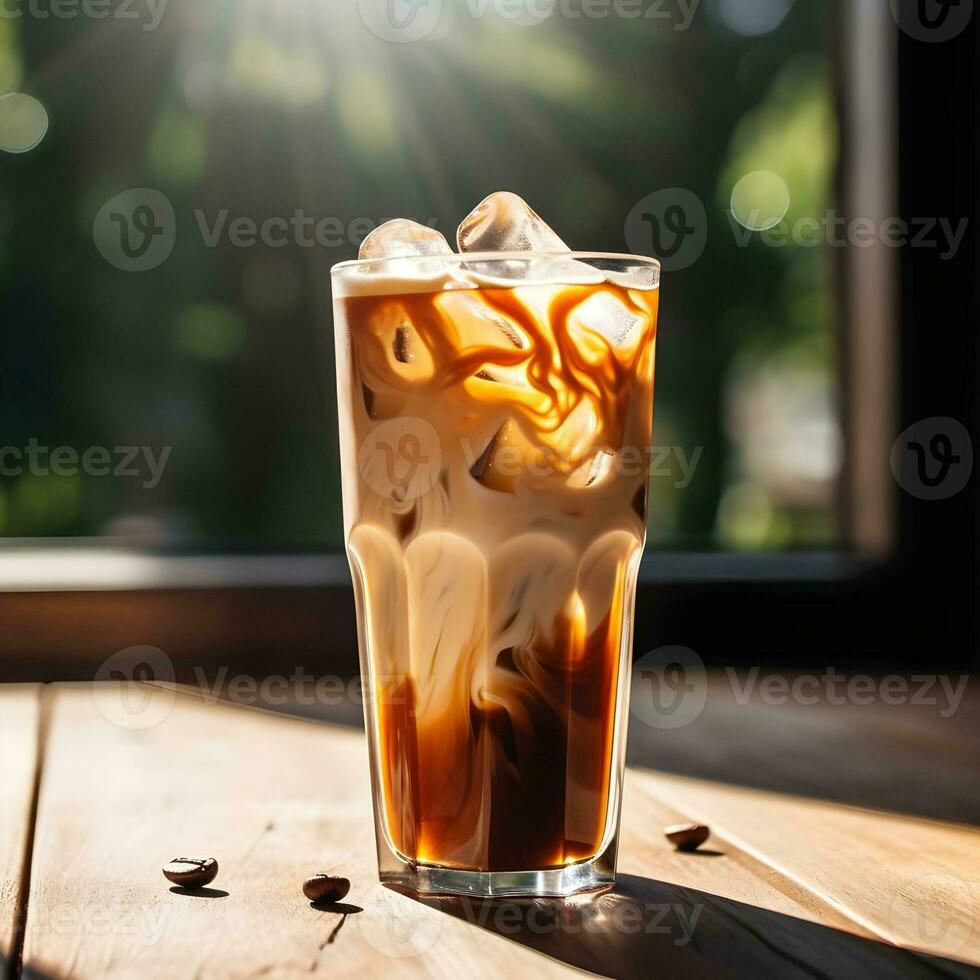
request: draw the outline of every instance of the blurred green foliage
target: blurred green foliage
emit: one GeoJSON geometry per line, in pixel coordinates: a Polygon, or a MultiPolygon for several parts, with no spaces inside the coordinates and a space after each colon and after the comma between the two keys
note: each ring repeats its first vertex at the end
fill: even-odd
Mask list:
{"type": "Polygon", "coordinates": [[[624,219],[638,201],[662,187],[687,188],[706,204],[708,245],[696,265],[663,278],[655,443],[699,455],[693,479],[681,488],[678,469],[653,480],[653,537],[658,546],[760,548],[831,544],[835,537],[833,443],[836,424],[833,262],[827,246],[774,248],[753,232],[740,237],[727,214],[734,184],[753,170],[774,172],[790,191],[788,222],[827,212],[838,150],[828,53],[830,2],[798,0],[771,32],[745,37],[724,21],[722,2],[704,0],[687,29],[674,20],[555,16],[532,27],[470,16],[463,0],[434,36],[411,44],[389,44],[368,32],[353,0],[248,5],[221,0],[171,0],[157,30],[124,19],[0,19],[0,92],[24,90],[45,104],[52,124],[44,141],[27,155],[0,154],[0,411],[0,445],[132,446],[173,447],[164,478],[150,490],[137,480],[80,475],[0,475],[0,532],[7,537],[140,534],[186,547],[340,548],[342,539],[328,269],[356,253],[358,239],[382,219],[401,215],[436,224],[451,240],[458,220],[492,189],[511,189],[525,196],[572,247],[625,252],[624,219]],[[152,187],[169,197],[176,215],[176,245],[166,262],[148,272],[127,272],[105,261],[93,244],[92,223],[103,204],[121,190],[152,187]],[[298,208],[314,220],[331,219],[336,247],[232,241],[232,222],[290,218],[298,208]]]}

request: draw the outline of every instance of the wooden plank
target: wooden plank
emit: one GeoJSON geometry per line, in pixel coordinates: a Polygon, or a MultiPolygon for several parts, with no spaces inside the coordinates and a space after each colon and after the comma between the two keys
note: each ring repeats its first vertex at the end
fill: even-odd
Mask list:
{"type": "Polygon", "coordinates": [[[579,968],[623,980],[647,980],[651,975],[694,977],[792,977],[863,976],[903,978],[966,975],[960,965],[937,958],[919,956],[883,942],[833,904],[717,834],[696,854],[677,853],[662,835],[663,827],[689,817],[661,801],[650,775],[629,770],[624,805],[620,872],[615,889],[595,899],[578,898],[563,902],[540,900],[498,902],[489,912],[486,904],[456,898],[426,898],[426,904],[508,937],[579,968]]]}
{"type": "Polygon", "coordinates": [[[390,971],[424,977],[504,977],[569,975],[572,968],[620,978],[665,975],[704,976],[812,975],[937,976],[945,966],[871,939],[866,929],[834,904],[720,836],[704,855],[679,855],[662,839],[661,826],[688,814],[660,802],[658,777],[631,772],[628,779],[620,879],[615,889],[599,898],[484,902],[442,899],[418,902],[377,886],[365,742],[357,732],[146,691],[121,712],[118,685],[98,689],[59,687],[55,692],[38,814],[25,951],[26,976],[213,977],[375,976],[390,971]],[[196,896],[172,892],[158,870],[170,857],[194,855],[216,856],[222,869],[209,892],[196,896]],[[304,877],[320,870],[346,874],[353,882],[346,915],[312,909],[299,891],[304,877]]]}
{"type": "Polygon", "coordinates": [[[872,933],[805,887],[774,870],[766,862],[747,853],[716,834],[695,854],[677,851],[664,837],[663,830],[666,826],[691,821],[690,813],[670,806],[659,796],[656,785],[647,773],[630,769],[622,833],[621,873],[639,875],[684,888],[699,889],[716,897],[869,938],[872,933]]]}
{"type": "Polygon", "coordinates": [[[116,712],[103,696],[119,686],[100,686],[100,704],[118,724],[102,715],[90,688],[55,687],[38,813],[25,952],[25,976],[125,978],[224,977],[309,977],[312,971],[337,976],[374,976],[393,969],[407,976],[455,978],[476,975],[495,977],[566,975],[569,970],[524,947],[435,912],[377,885],[365,740],[357,732],[144,690],[147,701],[116,712]],[[211,889],[202,896],[172,893],[159,868],[174,856],[216,856],[221,870],[211,889]],[[312,909],[300,890],[305,877],[320,870],[342,874],[352,879],[348,916],[312,909]],[[146,728],[123,727],[149,719],[157,723],[146,728]]]}
{"type": "Polygon", "coordinates": [[[0,820],[0,971],[8,972],[11,958],[17,955],[17,933],[22,897],[20,893],[29,831],[32,824],[32,807],[39,746],[40,685],[0,686],[0,820]]]}
{"type": "Polygon", "coordinates": [[[749,854],[755,855],[878,936],[896,944],[980,966],[980,835],[976,828],[782,795],[664,774],[647,775],[651,793],[705,822],[749,854]]]}

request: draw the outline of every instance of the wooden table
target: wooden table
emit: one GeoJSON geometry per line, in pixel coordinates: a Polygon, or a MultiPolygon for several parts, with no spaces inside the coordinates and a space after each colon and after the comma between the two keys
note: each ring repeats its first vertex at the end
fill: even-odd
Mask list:
{"type": "Polygon", "coordinates": [[[613,977],[833,977],[980,976],[980,836],[973,828],[637,770],[627,776],[619,884],[600,898],[482,902],[434,898],[421,902],[377,885],[365,742],[357,730],[234,708],[142,687],[128,705],[118,686],[0,687],[0,952],[8,977],[146,978],[351,976],[546,977],[588,972],[613,977]],[[222,869],[211,887],[195,895],[169,887],[159,869],[169,858],[186,855],[216,856],[222,869]],[[354,884],[344,904],[328,910],[313,908],[300,893],[303,879],[317,870],[345,874],[354,884]],[[662,826],[685,818],[709,822],[714,834],[700,854],[678,854],[663,840],[662,826]]]}

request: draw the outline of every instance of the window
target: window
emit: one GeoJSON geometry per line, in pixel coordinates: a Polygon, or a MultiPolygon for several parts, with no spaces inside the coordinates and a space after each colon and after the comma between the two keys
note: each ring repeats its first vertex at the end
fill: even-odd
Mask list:
{"type": "Polygon", "coordinates": [[[171,0],[157,23],[149,5],[134,18],[0,19],[0,66],[5,89],[33,96],[46,111],[51,127],[35,149],[0,159],[4,352],[0,362],[5,444],[17,450],[0,481],[0,532],[8,539],[80,536],[195,549],[338,550],[342,546],[327,269],[355,254],[360,237],[384,218],[401,215],[433,224],[451,238],[461,216],[494,188],[518,190],[575,248],[663,252],[665,261],[659,354],[652,542],[658,549],[778,550],[836,546],[841,540],[837,485],[843,453],[838,373],[838,289],[833,247],[826,241],[839,146],[832,39],[834,4],[809,0],[643,4],[644,17],[563,1],[547,17],[513,22],[492,4],[446,3],[431,34],[410,44],[378,38],[369,4],[304,2],[231,6],[211,0],[171,0]],[[143,219],[160,230],[140,257],[143,219]]]}
{"type": "Polygon", "coordinates": [[[386,22],[384,0],[297,0],[241,5],[212,0],[146,1],[94,19],[80,6],[67,17],[0,16],[0,537],[8,547],[0,565],[0,657],[33,678],[44,653],[58,649],[47,676],[139,641],[174,655],[303,656],[313,642],[352,667],[353,619],[342,539],[328,270],[385,218],[411,216],[446,233],[489,191],[506,188],[524,195],[574,248],[660,253],[664,260],[655,434],[651,553],[642,570],[636,646],[681,642],[723,662],[957,659],[974,644],[975,517],[967,490],[938,503],[905,491],[889,465],[899,433],[920,421],[947,417],[976,432],[976,147],[977,31],[971,5],[949,6],[940,39],[915,21],[917,3],[879,0],[530,0],[522,10],[490,0],[433,0],[386,22]],[[934,222],[924,248],[910,242],[921,220],[934,222]],[[86,590],[85,597],[21,595],[40,590],[86,590]]]}

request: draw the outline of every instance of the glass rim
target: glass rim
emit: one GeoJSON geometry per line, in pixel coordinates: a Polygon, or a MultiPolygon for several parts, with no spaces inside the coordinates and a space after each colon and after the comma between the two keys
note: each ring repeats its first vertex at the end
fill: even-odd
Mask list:
{"type": "Polygon", "coordinates": [[[518,251],[453,252],[448,254],[403,256],[345,260],[335,264],[330,268],[331,276],[360,268],[393,262],[426,262],[439,261],[454,265],[466,263],[533,261],[531,260],[561,258],[583,261],[598,260],[636,266],[649,266],[661,270],[661,261],[654,257],[634,254],[591,251],[549,251],[528,250],[518,251]]]}

